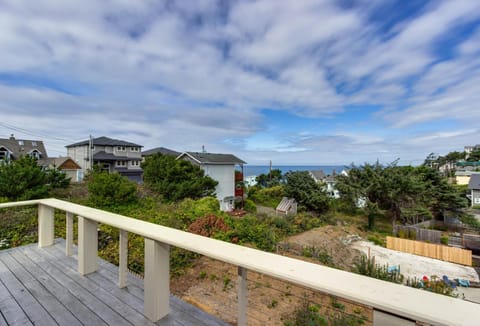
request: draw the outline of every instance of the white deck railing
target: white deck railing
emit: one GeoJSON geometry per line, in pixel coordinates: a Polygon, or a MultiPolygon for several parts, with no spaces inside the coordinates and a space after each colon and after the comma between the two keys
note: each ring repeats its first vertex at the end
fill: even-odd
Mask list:
{"type": "Polygon", "coordinates": [[[119,287],[126,287],[127,273],[127,251],[128,231],[145,237],[144,302],[144,315],[152,321],[156,321],[169,314],[169,246],[174,246],[194,252],[234,265],[238,267],[238,325],[246,325],[247,297],[247,270],[255,271],[285,281],[373,307],[373,324],[378,325],[409,325],[409,319],[414,326],[416,321],[436,325],[478,325],[480,318],[480,305],[454,298],[440,295],[331,268],[205,237],[120,215],[56,199],[35,200],[0,204],[0,208],[30,205],[38,205],[39,231],[38,243],[40,247],[53,245],[54,239],[54,208],[66,212],[66,255],[72,255],[73,233],[73,215],[78,216],[78,272],[83,275],[96,271],[98,242],[97,235],[97,223],[106,224],[120,229],[119,262],[119,287]]]}

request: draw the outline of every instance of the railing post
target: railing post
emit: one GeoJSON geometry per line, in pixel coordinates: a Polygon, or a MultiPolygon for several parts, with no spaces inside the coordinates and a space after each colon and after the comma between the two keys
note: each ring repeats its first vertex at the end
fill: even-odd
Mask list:
{"type": "Polygon", "coordinates": [[[68,256],[72,256],[73,254],[73,214],[67,211],[66,216],[66,255],[68,256]]]}
{"type": "Polygon", "coordinates": [[[38,206],[38,247],[44,247],[48,246],[53,245],[54,241],[54,208],[40,204],[38,206]]]}
{"type": "Polygon", "coordinates": [[[124,230],[120,230],[119,235],[119,272],[118,287],[123,288],[127,286],[128,261],[128,232],[124,230]]]}
{"type": "Polygon", "coordinates": [[[144,314],[150,321],[155,322],[168,315],[170,311],[169,302],[170,293],[169,286],[169,256],[170,254],[169,245],[145,238],[145,255],[144,288],[144,314]]]}
{"type": "Polygon", "coordinates": [[[237,326],[243,326],[247,325],[247,310],[248,298],[247,275],[247,269],[239,266],[238,269],[238,309],[237,326]]]}
{"type": "Polygon", "coordinates": [[[97,222],[78,216],[78,272],[83,275],[85,275],[94,272],[98,269],[97,257],[98,253],[98,239],[97,222]]]}

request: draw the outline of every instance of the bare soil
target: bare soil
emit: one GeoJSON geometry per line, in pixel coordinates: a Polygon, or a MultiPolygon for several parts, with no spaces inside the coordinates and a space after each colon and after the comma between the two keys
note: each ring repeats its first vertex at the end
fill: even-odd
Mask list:
{"type": "MultiPolygon", "coordinates": [[[[365,319],[364,325],[371,325],[372,313],[370,308],[322,293],[315,293],[308,289],[252,272],[248,272],[248,325],[283,325],[286,318],[291,318],[294,312],[306,300],[317,305],[324,315],[329,316],[345,313],[359,319],[365,319]]],[[[184,300],[221,319],[233,325],[236,325],[237,313],[237,270],[234,266],[210,259],[206,257],[200,257],[192,268],[188,269],[185,274],[172,280],[172,292],[184,300]]],[[[279,248],[277,253],[321,264],[317,259],[302,257],[302,247],[313,247],[320,248],[331,255],[335,267],[349,270],[355,256],[359,255],[358,251],[351,248],[350,243],[360,232],[353,226],[345,226],[341,225],[321,227],[286,239],[279,248]]]]}

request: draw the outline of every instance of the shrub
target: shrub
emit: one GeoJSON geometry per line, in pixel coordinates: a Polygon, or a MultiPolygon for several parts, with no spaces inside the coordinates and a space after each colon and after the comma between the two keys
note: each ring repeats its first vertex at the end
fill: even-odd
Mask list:
{"type": "Polygon", "coordinates": [[[448,245],[449,238],[448,235],[443,235],[442,237],[441,235],[440,242],[440,243],[444,245],[448,245]]]}
{"type": "Polygon", "coordinates": [[[255,204],[252,200],[248,199],[246,199],[244,205],[244,209],[249,212],[254,213],[256,213],[257,209],[257,208],[255,204]]]}
{"type": "Polygon", "coordinates": [[[207,215],[206,217],[200,218],[195,221],[189,226],[188,231],[197,234],[208,237],[212,236],[219,231],[226,232],[230,229],[228,227],[225,223],[223,218],[212,215],[207,215]]]}
{"type": "Polygon", "coordinates": [[[127,204],[137,201],[136,188],[136,184],[117,173],[99,172],[92,172],[87,178],[87,185],[89,193],[89,202],[93,205],[99,207],[111,207],[116,205],[127,204]]]}
{"type": "Polygon", "coordinates": [[[366,255],[361,255],[359,259],[358,257],[355,262],[352,271],[359,274],[391,282],[398,283],[402,283],[404,276],[400,272],[400,270],[396,270],[392,272],[388,272],[388,265],[380,265],[375,263],[375,257],[368,258],[366,255]]]}
{"type": "Polygon", "coordinates": [[[261,188],[253,187],[249,188],[248,197],[254,202],[261,205],[269,207],[276,208],[278,204],[282,199],[284,195],[283,187],[279,185],[280,186],[276,186],[268,188],[261,188]]]}

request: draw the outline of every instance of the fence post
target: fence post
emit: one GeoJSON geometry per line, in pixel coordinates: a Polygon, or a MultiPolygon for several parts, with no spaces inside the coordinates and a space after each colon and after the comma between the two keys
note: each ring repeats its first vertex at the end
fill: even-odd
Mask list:
{"type": "Polygon", "coordinates": [[[38,206],[38,247],[44,247],[52,245],[54,242],[54,208],[40,204],[38,206]]]}
{"type": "Polygon", "coordinates": [[[170,311],[169,300],[170,294],[169,283],[170,279],[169,270],[169,260],[170,252],[169,245],[145,238],[144,287],[144,314],[150,321],[155,322],[168,315],[170,311]]]}
{"type": "Polygon", "coordinates": [[[248,300],[247,273],[247,269],[239,266],[238,269],[238,309],[237,326],[247,326],[247,308],[248,300]]]}
{"type": "Polygon", "coordinates": [[[118,287],[123,288],[127,286],[128,261],[128,232],[124,230],[120,230],[119,235],[119,272],[118,287]]]}
{"type": "Polygon", "coordinates": [[[72,256],[73,254],[73,214],[67,211],[66,216],[66,255],[68,256],[72,256]]]}
{"type": "Polygon", "coordinates": [[[98,269],[97,257],[98,253],[98,239],[97,222],[78,216],[78,272],[83,275],[85,275],[94,272],[98,269]]]}

